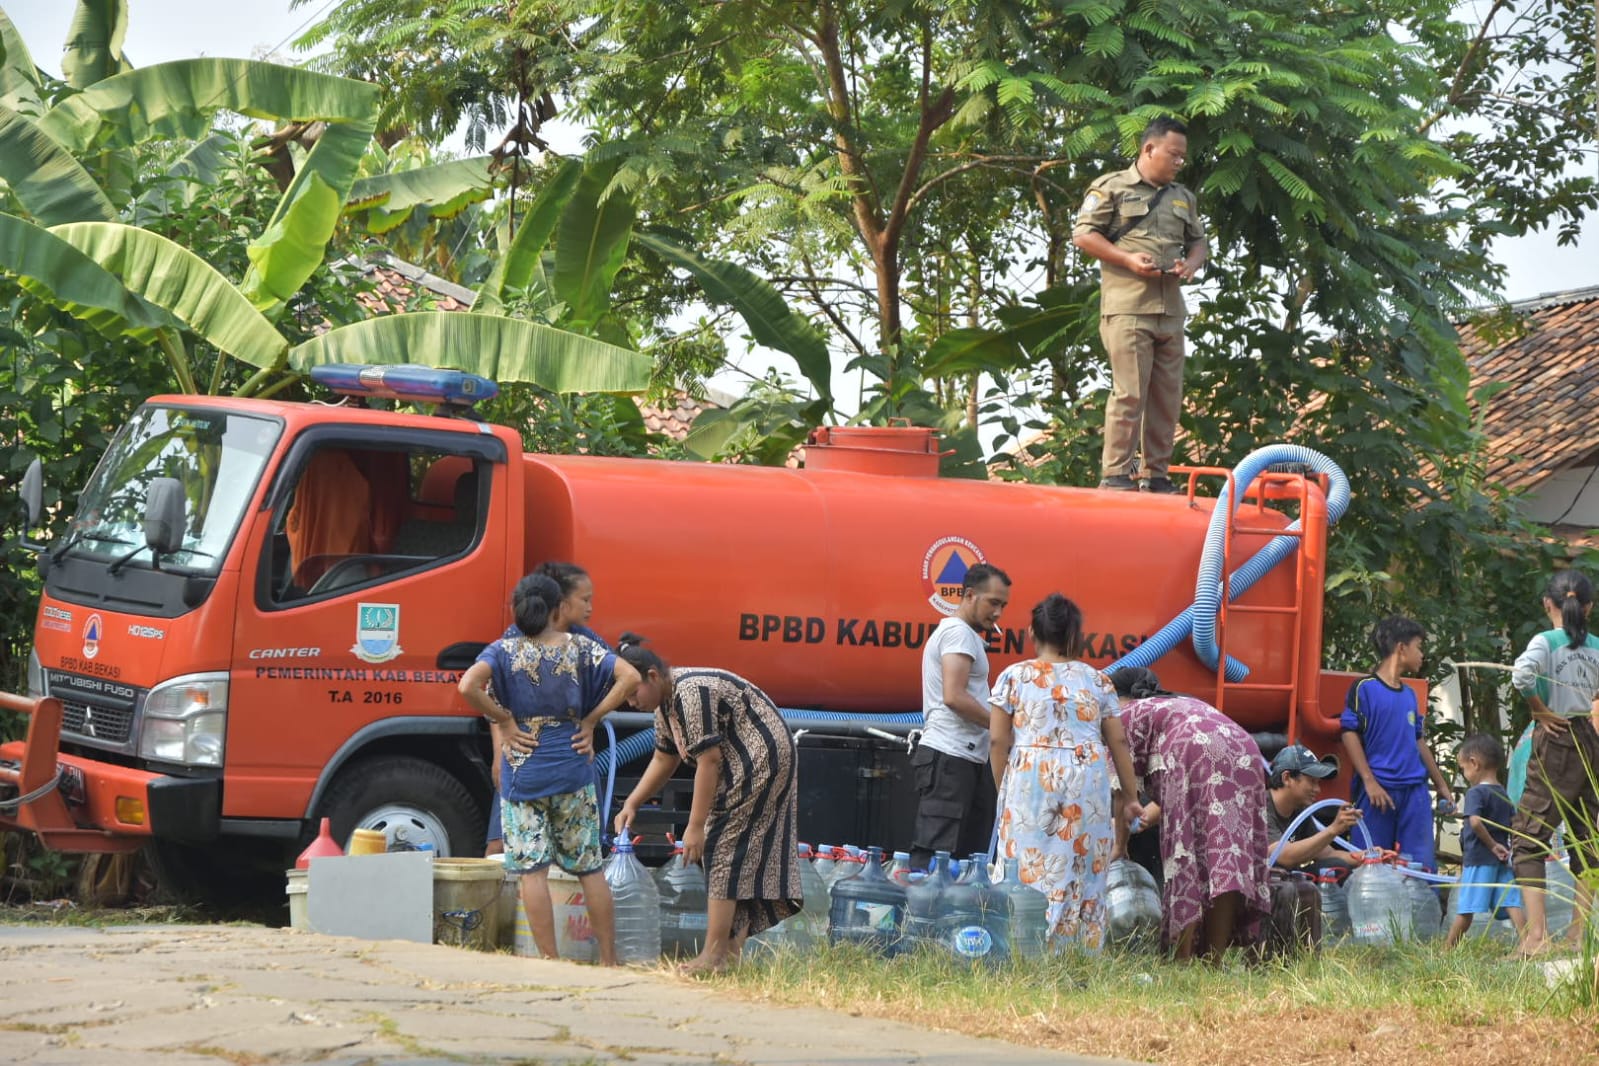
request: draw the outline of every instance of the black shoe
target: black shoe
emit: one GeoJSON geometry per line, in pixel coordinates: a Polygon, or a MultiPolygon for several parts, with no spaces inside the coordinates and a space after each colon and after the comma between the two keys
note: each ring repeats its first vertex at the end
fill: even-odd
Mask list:
{"type": "Polygon", "coordinates": [[[1097,487],[1102,490],[1123,491],[1136,491],[1138,486],[1131,477],[1123,475],[1114,475],[1103,478],[1097,487]]]}
{"type": "Polygon", "coordinates": [[[1139,491],[1158,494],[1182,494],[1185,490],[1175,485],[1169,478],[1163,477],[1141,479],[1138,485],[1139,491]]]}

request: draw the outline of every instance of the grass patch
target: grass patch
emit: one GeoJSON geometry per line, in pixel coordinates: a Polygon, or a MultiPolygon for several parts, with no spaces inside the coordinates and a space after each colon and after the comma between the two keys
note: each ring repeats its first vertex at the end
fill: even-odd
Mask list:
{"type": "Polygon", "coordinates": [[[218,923],[214,916],[197,907],[189,905],[158,905],[114,908],[80,906],[70,901],[54,901],[0,906],[0,925],[32,925],[94,927],[137,925],[214,924],[250,924],[246,923],[218,923]]]}
{"type": "Polygon", "coordinates": [[[827,948],[812,956],[785,956],[752,962],[708,980],[737,995],[773,1003],[816,1006],[1070,1052],[1174,1064],[1281,1064],[1284,1048],[1296,1048],[1296,1062],[1310,1049],[1335,1050],[1340,1061],[1457,1062],[1464,1047],[1491,1051],[1504,1062],[1592,1062],[1599,1053],[1599,1013],[1562,990],[1551,991],[1541,966],[1508,961],[1504,945],[1470,940],[1452,954],[1431,943],[1381,949],[1342,946],[1292,960],[1247,966],[1240,957],[1219,968],[1174,965],[1148,956],[1063,957],[990,969],[974,969],[929,953],[883,961],[849,947],[827,948]]]}

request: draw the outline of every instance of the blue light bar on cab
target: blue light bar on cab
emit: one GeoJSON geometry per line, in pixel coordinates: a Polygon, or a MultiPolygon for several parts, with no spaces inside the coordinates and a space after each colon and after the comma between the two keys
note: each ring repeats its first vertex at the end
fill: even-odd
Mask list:
{"type": "Polygon", "coordinates": [[[311,368],[309,375],[313,381],[337,393],[355,397],[392,399],[407,402],[466,406],[496,397],[498,385],[489,379],[462,371],[411,365],[366,366],[351,364],[326,364],[311,368]]]}

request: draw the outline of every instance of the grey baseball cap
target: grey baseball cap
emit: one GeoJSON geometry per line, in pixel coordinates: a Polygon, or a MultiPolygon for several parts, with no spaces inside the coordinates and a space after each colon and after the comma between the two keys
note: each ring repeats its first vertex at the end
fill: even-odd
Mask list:
{"type": "Polygon", "coordinates": [[[1324,759],[1318,759],[1305,745],[1293,744],[1282,749],[1271,762],[1271,773],[1275,774],[1281,771],[1303,774],[1320,779],[1325,779],[1335,776],[1340,768],[1336,758],[1329,756],[1324,759]]]}

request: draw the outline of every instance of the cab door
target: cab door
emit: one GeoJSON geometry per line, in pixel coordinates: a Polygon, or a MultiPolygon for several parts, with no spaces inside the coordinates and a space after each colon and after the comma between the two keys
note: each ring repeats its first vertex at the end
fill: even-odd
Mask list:
{"type": "MultiPolygon", "coordinates": [[[[482,747],[483,728],[455,693],[459,675],[482,644],[498,637],[507,623],[506,552],[510,508],[505,443],[486,433],[325,426],[305,431],[286,459],[253,528],[245,558],[256,562],[253,595],[241,594],[236,620],[225,759],[223,831],[293,832],[346,776],[358,771],[390,782],[355,790],[363,795],[406,792],[410,780],[429,777],[431,790],[406,802],[455,810],[429,812],[451,837],[479,832],[486,799],[482,773],[464,753],[482,747]],[[234,819],[264,819],[286,824],[228,825],[234,819]]],[[[345,823],[364,812],[341,811],[345,823]]]]}

